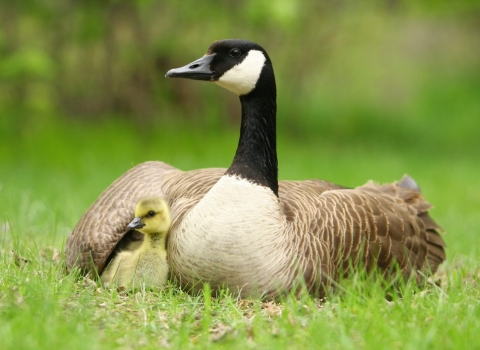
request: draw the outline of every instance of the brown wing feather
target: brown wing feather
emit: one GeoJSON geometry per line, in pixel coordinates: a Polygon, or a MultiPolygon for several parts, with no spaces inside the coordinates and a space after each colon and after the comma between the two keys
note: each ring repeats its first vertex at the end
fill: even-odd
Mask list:
{"type": "Polygon", "coordinates": [[[310,182],[282,182],[280,188],[280,196],[284,211],[291,224],[296,227],[293,239],[298,255],[299,268],[303,273],[308,290],[317,290],[322,285],[326,285],[348,273],[350,267],[354,267],[361,263],[368,269],[377,266],[386,271],[396,262],[405,276],[420,270],[435,272],[438,266],[445,258],[444,248],[445,244],[438,232],[441,228],[428,216],[427,210],[431,207],[417,191],[394,184],[386,185],[376,185],[372,183],[353,189],[329,189],[310,182]]]}

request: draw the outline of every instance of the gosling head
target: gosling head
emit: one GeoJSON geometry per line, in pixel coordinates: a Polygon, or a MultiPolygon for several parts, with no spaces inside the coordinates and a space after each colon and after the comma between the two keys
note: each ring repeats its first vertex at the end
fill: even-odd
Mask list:
{"type": "Polygon", "coordinates": [[[162,199],[158,197],[149,197],[140,200],[137,204],[135,210],[135,218],[127,227],[130,229],[135,229],[145,234],[152,234],[165,233],[168,231],[171,222],[169,209],[167,203],[162,199]]]}

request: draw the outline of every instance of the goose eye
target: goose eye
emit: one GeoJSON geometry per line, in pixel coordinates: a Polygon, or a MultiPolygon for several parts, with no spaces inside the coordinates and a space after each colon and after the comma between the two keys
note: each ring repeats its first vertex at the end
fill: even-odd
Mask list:
{"type": "Polygon", "coordinates": [[[232,49],[230,51],[230,55],[233,57],[237,58],[241,55],[241,51],[237,48],[232,49]]]}
{"type": "Polygon", "coordinates": [[[149,211],[147,214],[148,217],[152,217],[155,216],[155,212],[153,211],[149,211]]]}

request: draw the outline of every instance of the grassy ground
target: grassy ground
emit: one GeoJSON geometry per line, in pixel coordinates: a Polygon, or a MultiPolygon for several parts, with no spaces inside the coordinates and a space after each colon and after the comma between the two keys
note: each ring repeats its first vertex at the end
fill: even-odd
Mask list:
{"type": "Polygon", "coordinates": [[[408,285],[402,287],[402,298],[394,294],[388,302],[382,287],[360,276],[342,283],[342,291],[331,295],[323,303],[306,296],[299,300],[289,297],[280,303],[265,303],[255,300],[236,300],[227,294],[211,299],[208,287],[199,296],[189,296],[172,286],[162,291],[127,295],[101,288],[94,281],[64,274],[61,262],[64,240],[82,214],[106,186],[131,166],[150,159],[160,159],[183,169],[214,166],[228,166],[236,146],[238,131],[200,128],[149,126],[105,122],[93,125],[52,123],[28,128],[17,134],[3,135],[0,151],[0,337],[3,349],[112,349],[217,347],[222,348],[261,348],[392,349],[471,349],[480,344],[480,270],[478,245],[480,233],[480,166],[474,150],[457,152],[448,148],[424,151],[409,147],[390,147],[373,143],[322,141],[312,137],[297,140],[280,131],[279,143],[280,178],[285,179],[324,178],[344,185],[355,186],[372,179],[382,182],[396,180],[407,172],[418,181],[425,195],[436,207],[431,213],[447,231],[448,260],[439,273],[440,287],[433,285],[421,292],[408,285]]]}

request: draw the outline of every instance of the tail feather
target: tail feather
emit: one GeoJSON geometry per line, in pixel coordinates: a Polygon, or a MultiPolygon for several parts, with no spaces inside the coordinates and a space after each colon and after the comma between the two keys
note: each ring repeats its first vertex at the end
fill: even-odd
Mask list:
{"type": "Polygon", "coordinates": [[[420,188],[414,179],[405,174],[400,181],[392,184],[376,185],[372,181],[361,187],[388,194],[401,200],[404,202],[417,213],[417,217],[422,221],[425,226],[425,240],[427,247],[426,260],[422,268],[426,271],[430,270],[433,274],[437,270],[438,266],[446,259],[445,250],[446,245],[440,234],[444,232],[441,226],[434,220],[430,217],[428,212],[433,206],[422,196],[420,188]]]}
{"type": "Polygon", "coordinates": [[[428,263],[424,266],[424,270],[429,270],[433,273],[437,270],[439,265],[446,259],[445,249],[446,245],[440,234],[444,232],[443,228],[434,220],[430,216],[428,212],[432,207],[430,203],[425,200],[420,191],[420,188],[415,181],[409,175],[404,175],[402,179],[397,183],[400,190],[399,196],[417,211],[417,215],[425,225],[426,231],[427,254],[426,258],[428,263]]]}

